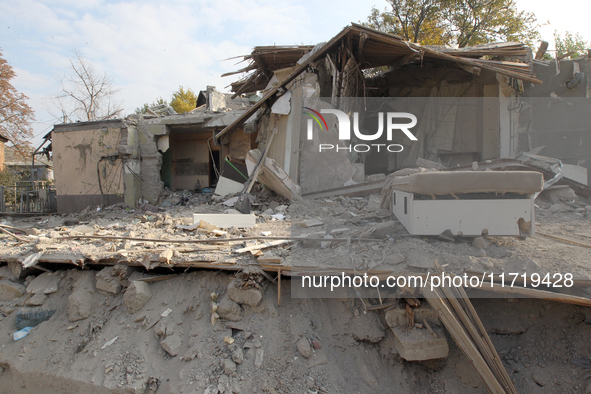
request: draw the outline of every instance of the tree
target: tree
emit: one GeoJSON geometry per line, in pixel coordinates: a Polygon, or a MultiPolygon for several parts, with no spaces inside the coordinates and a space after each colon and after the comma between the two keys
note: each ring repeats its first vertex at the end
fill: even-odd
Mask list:
{"type": "Polygon", "coordinates": [[[122,104],[116,101],[115,96],[121,90],[114,87],[114,80],[107,74],[99,71],[87,60],[83,58],[79,52],[74,50],[74,58],[70,59],[69,72],[60,78],[61,90],[52,100],[53,105],[58,113],[51,113],[63,123],[79,121],[93,121],[119,118],[125,109],[122,104]]]}
{"type": "Polygon", "coordinates": [[[172,94],[172,99],[170,105],[177,113],[183,113],[188,112],[196,108],[197,99],[197,95],[190,89],[185,90],[181,85],[178,90],[172,94]]]}
{"type": "Polygon", "coordinates": [[[147,113],[149,108],[161,105],[165,105],[169,104],[161,97],[156,100],[156,102],[152,102],[151,104],[145,103],[142,106],[135,109],[135,114],[145,114],[147,113]]]}
{"type": "Polygon", "coordinates": [[[534,14],[523,11],[517,9],[515,0],[387,0],[393,10],[381,12],[374,8],[366,23],[370,27],[400,35],[409,41],[426,45],[456,45],[461,48],[467,46],[496,41],[516,41],[531,45],[539,39],[537,19],[534,14]]]}
{"type": "Polygon", "coordinates": [[[375,29],[400,36],[411,42],[415,43],[433,45],[443,45],[448,44],[452,37],[441,19],[441,7],[444,1],[424,0],[388,0],[393,11],[385,11],[382,13],[374,7],[368,19],[366,25],[375,29]]]}
{"type": "Polygon", "coordinates": [[[33,137],[33,131],[30,122],[34,121],[34,113],[32,109],[25,101],[29,98],[15,89],[10,82],[16,75],[12,67],[3,57],[2,52],[0,52],[0,134],[9,139],[15,148],[20,152],[27,152],[30,148],[30,143],[29,139],[33,137]]]}
{"type": "Polygon", "coordinates": [[[563,36],[556,31],[555,30],[554,37],[556,51],[558,57],[571,53],[567,58],[574,59],[584,55],[587,51],[587,50],[591,45],[591,43],[586,42],[582,36],[578,33],[565,32],[563,36]]]}

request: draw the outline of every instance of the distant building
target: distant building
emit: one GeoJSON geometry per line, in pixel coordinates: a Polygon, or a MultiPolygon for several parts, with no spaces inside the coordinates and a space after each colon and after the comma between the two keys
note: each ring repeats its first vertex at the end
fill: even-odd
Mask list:
{"type": "Polygon", "coordinates": [[[34,181],[46,181],[53,180],[53,167],[51,162],[46,160],[43,158],[36,157],[34,165],[32,167],[32,161],[31,156],[24,155],[13,147],[4,147],[2,142],[3,150],[0,161],[3,162],[5,167],[13,169],[16,173],[23,174],[31,170],[34,181]]]}

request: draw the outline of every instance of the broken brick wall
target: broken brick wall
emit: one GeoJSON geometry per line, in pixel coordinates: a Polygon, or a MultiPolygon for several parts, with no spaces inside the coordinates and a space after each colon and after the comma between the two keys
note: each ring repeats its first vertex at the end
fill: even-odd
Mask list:
{"type": "Polygon", "coordinates": [[[518,118],[517,133],[518,152],[527,152],[537,147],[546,146],[539,154],[546,156],[553,157],[561,160],[563,164],[581,166],[587,169],[587,182],[591,181],[589,177],[591,169],[591,62],[586,56],[578,59],[560,61],[558,68],[555,62],[549,62],[545,65],[534,63],[534,71],[539,79],[543,81],[542,85],[524,84],[522,96],[514,102],[514,106],[520,109],[515,111],[518,118]],[[566,85],[575,79],[576,66],[583,75],[579,82],[576,81],[569,86],[566,85]]]}

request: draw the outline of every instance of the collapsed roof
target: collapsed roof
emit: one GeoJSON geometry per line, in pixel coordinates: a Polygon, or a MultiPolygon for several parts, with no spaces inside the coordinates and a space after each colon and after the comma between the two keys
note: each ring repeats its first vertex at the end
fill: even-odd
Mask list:
{"type": "Polygon", "coordinates": [[[244,61],[250,61],[247,66],[235,72],[224,74],[223,76],[249,72],[247,76],[231,85],[234,96],[265,89],[272,77],[274,71],[288,67],[295,67],[294,71],[286,78],[267,92],[265,96],[233,123],[219,133],[218,137],[233,129],[254,114],[265,102],[273,97],[315,62],[337,47],[345,44],[352,49],[349,56],[354,57],[360,70],[386,66],[401,67],[410,62],[417,61],[437,60],[454,64],[471,72],[477,73],[483,69],[524,81],[538,84],[543,83],[533,75],[529,61],[532,57],[529,48],[523,44],[514,42],[491,43],[457,49],[435,46],[424,46],[408,42],[401,37],[352,23],[329,41],[315,46],[276,46],[256,47],[250,55],[244,56],[244,61]],[[488,59],[491,57],[501,57],[512,61],[488,59]]]}

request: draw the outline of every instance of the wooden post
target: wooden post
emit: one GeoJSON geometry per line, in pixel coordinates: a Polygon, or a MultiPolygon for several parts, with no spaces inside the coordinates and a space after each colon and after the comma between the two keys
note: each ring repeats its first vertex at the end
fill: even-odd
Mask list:
{"type": "Polygon", "coordinates": [[[540,60],[541,60],[545,53],[548,47],[548,42],[544,41],[543,40],[540,44],[538,51],[536,52],[535,59],[540,60]]]}
{"type": "Polygon", "coordinates": [[[281,271],[282,270],[278,269],[278,306],[281,307],[281,271]]]}
{"type": "Polygon", "coordinates": [[[266,158],[270,149],[271,144],[275,135],[277,131],[275,128],[269,138],[267,144],[263,153],[253,172],[253,173],[248,182],[247,186],[244,190],[244,194],[248,194],[251,190],[257,178],[259,173],[263,166],[266,158]]]}

